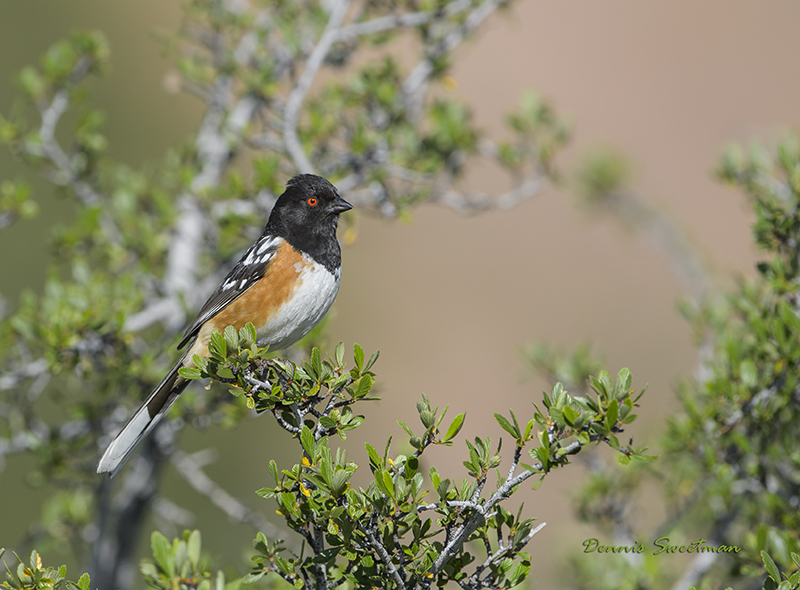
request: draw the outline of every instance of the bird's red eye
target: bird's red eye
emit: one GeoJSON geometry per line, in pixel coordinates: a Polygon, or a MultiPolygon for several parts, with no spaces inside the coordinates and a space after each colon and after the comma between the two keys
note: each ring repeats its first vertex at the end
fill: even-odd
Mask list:
{"type": "Polygon", "coordinates": [[[316,206],[318,202],[316,198],[312,197],[307,199],[307,202],[309,206],[314,207],[316,206]]]}

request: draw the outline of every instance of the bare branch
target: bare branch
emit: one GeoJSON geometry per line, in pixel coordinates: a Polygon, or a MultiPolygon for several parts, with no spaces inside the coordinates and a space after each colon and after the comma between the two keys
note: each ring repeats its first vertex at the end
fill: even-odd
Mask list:
{"type": "Polygon", "coordinates": [[[162,496],[156,496],[153,501],[153,512],[162,519],[171,523],[184,527],[188,527],[195,521],[195,517],[192,512],[162,496]]]}
{"type": "Polygon", "coordinates": [[[468,0],[458,0],[447,5],[443,11],[424,11],[381,17],[343,27],[338,32],[336,41],[345,41],[360,36],[374,34],[399,28],[419,26],[427,23],[439,17],[443,14],[447,16],[452,15],[467,9],[472,3],[468,0]]]}
{"type": "Polygon", "coordinates": [[[319,41],[309,56],[304,69],[287,99],[284,115],[283,135],[286,148],[295,165],[300,173],[314,173],[314,168],[303,148],[297,133],[297,126],[301,107],[317,73],[329,51],[331,46],[337,39],[338,32],[351,0],[338,0],[331,10],[329,20],[319,41]]]}
{"type": "Polygon", "coordinates": [[[463,24],[455,28],[450,32],[438,43],[427,51],[425,56],[415,67],[403,83],[402,89],[408,112],[414,117],[418,116],[421,110],[423,94],[429,79],[434,70],[434,61],[443,55],[451,52],[462,42],[464,38],[472,32],[501,5],[505,4],[505,0],[486,0],[468,15],[463,24]]]}
{"type": "Polygon", "coordinates": [[[205,473],[199,463],[194,457],[179,449],[176,449],[170,453],[169,459],[183,479],[196,491],[207,498],[216,506],[232,519],[252,527],[256,530],[280,539],[283,535],[281,531],[259,513],[250,509],[239,500],[230,494],[205,473]]]}
{"type": "Polygon", "coordinates": [[[46,372],[48,368],[47,362],[43,357],[34,361],[32,361],[13,370],[0,375],[0,391],[14,388],[24,380],[40,376],[46,372]]]}
{"type": "Polygon", "coordinates": [[[483,193],[476,193],[466,194],[452,190],[443,191],[432,196],[431,202],[442,205],[462,213],[471,213],[490,210],[504,210],[509,209],[531,198],[540,192],[542,181],[542,177],[535,177],[523,181],[515,188],[496,196],[483,193]]]}
{"type": "MultiPolygon", "coordinates": [[[[55,138],[55,131],[59,121],[69,105],[69,92],[65,87],[56,93],[50,103],[46,105],[38,105],[42,120],[39,132],[39,136],[43,153],[39,151],[38,147],[30,144],[25,147],[28,152],[47,159],[54,165],[57,171],[57,183],[64,186],[70,186],[81,201],[86,205],[97,205],[103,198],[87,183],[79,178],[70,160],[55,138]]],[[[68,85],[74,85],[85,77],[92,65],[92,59],[88,56],[82,56],[75,65],[68,81],[68,85]]]]}
{"type": "Polygon", "coordinates": [[[648,238],[659,252],[663,253],[672,266],[676,275],[683,280],[696,300],[702,300],[709,288],[709,270],[678,224],[669,219],[666,215],[655,208],[647,205],[635,195],[628,193],[616,192],[605,196],[601,203],[609,208],[610,212],[648,238]]]}

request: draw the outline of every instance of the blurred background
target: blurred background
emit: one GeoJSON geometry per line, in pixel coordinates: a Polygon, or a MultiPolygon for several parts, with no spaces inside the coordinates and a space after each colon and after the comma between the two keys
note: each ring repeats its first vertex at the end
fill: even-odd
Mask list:
{"type": "MultiPolygon", "coordinates": [[[[417,421],[414,405],[424,391],[437,405],[468,413],[462,437],[501,433],[490,413],[511,408],[526,421],[545,384],[523,368],[521,349],[532,340],[543,340],[565,349],[589,341],[611,373],[630,366],[636,388],[650,383],[631,434],[638,445],[652,443],[663,429],[665,415],[676,408],[674,385],[696,372],[698,351],[675,303],[689,292],[648,238],[626,228],[617,220],[581,209],[566,182],[513,209],[466,217],[435,206],[418,207],[410,224],[360,216],[357,240],[343,251],[344,280],[328,327],[331,341],[358,342],[367,350],[382,349],[376,368],[383,400],[370,407],[365,425],[346,442],[354,461],[365,461],[364,441],[380,448],[389,434],[401,439],[396,420],[417,421]]],[[[756,257],[749,234],[750,214],[741,196],[716,182],[712,172],[722,147],[731,140],[770,142],[800,123],[800,78],[792,74],[793,58],[800,53],[800,4],[790,1],[678,0],[637,3],[620,0],[596,0],[590,3],[520,1],[494,17],[457,51],[450,91],[471,105],[477,122],[491,137],[502,138],[504,114],[517,106],[521,92],[532,87],[573,120],[574,137],[557,164],[568,176],[586,152],[611,145],[631,160],[633,187],[640,198],[682,228],[712,272],[715,288],[730,286],[737,277],[750,274],[756,257]]],[[[99,28],[110,38],[113,71],[91,84],[94,103],[106,111],[111,155],[130,165],[156,169],[169,146],[188,139],[202,115],[199,100],[166,91],[171,64],[161,54],[158,36],[179,26],[181,3],[174,0],[141,0],[135,3],[41,0],[35,3],[8,0],[0,4],[0,112],[9,112],[17,95],[15,74],[73,29],[99,28]]],[[[252,506],[272,516],[275,507],[251,492],[267,484],[266,461],[281,454],[282,437],[269,421],[253,419],[234,432],[185,433],[187,449],[218,448],[219,461],[206,470],[252,506]],[[263,479],[245,471],[237,460],[263,463],[263,479]]],[[[49,229],[70,210],[45,182],[33,182],[43,213],[35,222],[20,222],[0,233],[0,292],[13,310],[23,289],[40,290],[47,270],[49,229]]],[[[526,494],[526,511],[549,524],[532,542],[534,587],[558,586],[558,557],[581,549],[580,540],[593,535],[566,514],[581,470],[553,474],[537,492],[526,494]]],[[[20,460],[13,458],[0,478],[0,546],[24,549],[29,523],[41,515],[44,491],[28,487],[20,460]]],[[[231,524],[171,473],[167,473],[167,494],[181,495],[200,518],[206,550],[243,570],[252,534],[245,526],[231,524]]],[[[506,189],[492,171],[473,167],[461,187],[498,193],[506,189]]],[[[461,477],[465,449],[459,441],[453,451],[433,456],[435,462],[452,461],[450,476],[461,477]]],[[[0,179],[34,175],[5,153],[0,155],[0,179]]],[[[658,519],[655,506],[641,518],[658,519]]]]}

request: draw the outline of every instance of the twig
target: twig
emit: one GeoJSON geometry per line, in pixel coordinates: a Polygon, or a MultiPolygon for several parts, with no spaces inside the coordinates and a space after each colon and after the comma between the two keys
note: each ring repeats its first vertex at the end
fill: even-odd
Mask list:
{"type": "MultiPolygon", "coordinates": [[[[51,161],[61,175],[62,179],[58,184],[70,186],[85,205],[97,205],[103,198],[87,183],[79,179],[72,163],[55,138],[55,132],[57,125],[69,104],[69,93],[66,87],[56,92],[48,106],[38,105],[42,120],[39,132],[39,136],[44,154],[40,154],[29,145],[26,149],[31,153],[45,157],[51,161]]],[[[90,69],[93,62],[89,56],[83,56],[76,64],[68,80],[68,85],[74,85],[84,78],[90,69]]]]}
{"type": "Polygon", "coordinates": [[[294,434],[298,434],[301,432],[301,428],[292,425],[282,418],[279,413],[273,411],[273,414],[276,420],[282,428],[294,434]]]}
{"type": "Polygon", "coordinates": [[[163,519],[174,524],[185,527],[189,526],[194,522],[195,518],[192,512],[170,500],[162,496],[156,496],[153,501],[153,512],[163,519]]]}
{"type": "Polygon", "coordinates": [[[351,0],[338,0],[332,8],[327,25],[319,41],[309,56],[304,69],[287,99],[284,114],[283,136],[286,148],[298,171],[302,173],[314,173],[314,168],[303,148],[297,132],[297,127],[300,109],[316,75],[332,45],[337,39],[338,32],[351,0]]]}
{"type": "Polygon", "coordinates": [[[508,551],[512,547],[516,550],[520,550],[540,531],[547,525],[543,522],[532,530],[525,538],[509,547],[505,547],[499,542],[497,551],[493,553],[487,549],[487,557],[485,561],[476,568],[473,574],[469,577],[470,585],[461,587],[469,587],[476,588],[485,587],[488,580],[488,575],[484,580],[480,580],[480,575],[486,568],[499,561],[505,558],[508,551]]]}
{"type": "Polygon", "coordinates": [[[671,264],[676,275],[685,282],[696,300],[701,301],[709,289],[709,272],[706,265],[679,226],[658,210],[645,204],[641,199],[630,193],[615,192],[602,199],[602,203],[617,217],[624,222],[629,224],[652,242],[657,251],[663,253],[671,264]]]}
{"type": "Polygon", "coordinates": [[[365,527],[358,521],[357,525],[362,532],[367,538],[371,546],[387,569],[387,570],[394,580],[398,589],[405,590],[405,582],[394,565],[387,551],[373,533],[365,527]]]}
{"type": "Polygon", "coordinates": [[[15,387],[24,380],[40,376],[47,371],[48,367],[47,361],[42,358],[30,362],[4,374],[0,375],[0,391],[11,389],[15,387]]]}
{"type": "Polygon", "coordinates": [[[534,177],[525,180],[516,187],[502,194],[495,196],[484,193],[477,193],[465,194],[452,190],[436,193],[431,197],[431,202],[448,207],[462,213],[472,213],[480,211],[509,209],[531,198],[540,192],[542,181],[542,177],[534,177]]]}
{"type": "Polygon", "coordinates": [[[481,23],[497,9],[499,5],[505,3],[503,0],[486,0],[468,15],[463,24],[453,29],[437,44],[428,50],[425,56],[415,67],[403,83],[402,90],[408,112],[412,114],[412,119],[420,113],[422,92],[434,70],[433,62],[444,54],[452,52],[462,41],[465,37],[475,30],[481,23]]]}
{"type": "MultiPolygon", "coordinates": [[[[488,512],[500,501],[508,497],[511,490],[532,476],[536,474],[536,471],[526,470],[518,475],[508,478],[504,482],[484,505],[475,505],[476,512],[468,521],[458,528],[438,557],[429,571],[434,574],[438,573],[460,548],[471,534],[480,526],[488,512]]],[[[579,451],[582,446],[578,440],[564,448],[565,454],[570,455],[579,451]]],[[[538,470],[542,468],[542,464],[538,462],[532,466],[538,470]]]]}
{"type": "Polygon", "coordinates": [[[360,36],[373,34],[399,28],[418,26],[425,24],[438,17],[443,13],[448,16],[458,13],[468,8],[472,4],[467,0],[458,0],[447,5],[443,11],[422,11],[397,15],[391,15],[349,25],[340,29],[337,35],[336,41],[345,41],[360,36]]]}
{"type": "Polygon", "coordinates": [[[194,457],[179,449],[176,449],[169,454],[169,459],[183,479],[196,491],[207,498],[217,507],[229,517],[241,523],[249,525],[255,529],[275,538],[279,538],[283,535],[276,527],[259,513],[250,509],[239,500],[230,494],[205,473],[194,457]]]}

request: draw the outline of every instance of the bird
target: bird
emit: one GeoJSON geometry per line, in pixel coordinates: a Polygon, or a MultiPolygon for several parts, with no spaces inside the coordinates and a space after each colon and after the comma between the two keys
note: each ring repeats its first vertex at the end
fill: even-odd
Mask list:
{"type": "Polygon", "coordinates": [[[327,179],[311,174],[300,174],[289,180],[283,193],[276,201],[262,234],[245,253],[212,294],[186,329],[177,349],[190,346],[108,446],[97,466],[97,473],[113,476],[121,469],[141,441],[151,432],[188,384],[189,380],[179,375],[180,367],[193,367],[193,355],[209,357],[208,344],[213,331],[222,332],[229,324],[238,329],[250,322],[256,327],[258,346],[269,346],[271,350],[284,349],[301,339],[320,321],[330,308],[338,292],[341,280],[341,253],[336,233],[340,214],[353,208],[327,179]]]}

